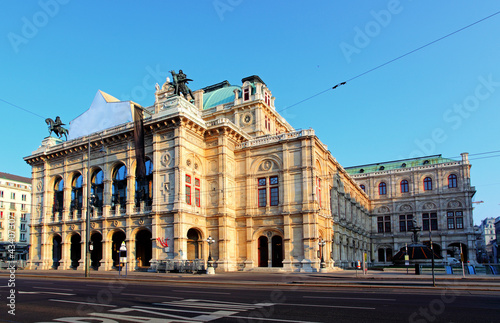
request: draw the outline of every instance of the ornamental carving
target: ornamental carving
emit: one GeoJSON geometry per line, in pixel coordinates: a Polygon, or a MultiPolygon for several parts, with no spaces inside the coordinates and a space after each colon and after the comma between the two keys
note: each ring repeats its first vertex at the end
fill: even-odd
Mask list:
{"type": "Polygon", "coordinates": [[[462,206],[461,202],[459,201],[450,201],[447,206],[449,208],[461,208],[462,206]]]}
{"type": "Polygon", "coordinates": [[[43,189],[43,181],[41,180],[39,180],[36,187],[37,187],[37,189],[40,193],[43,189]]]}
{"type": "Polygon", "coordinates": [[[163,153],[160,159],[161,164],[165,167],[168,167],[170,163],[171,159],[170,153],[166,152],[164,153],[163,153]]]}
{"type": "Polygon", "coordinates": [[[435,204],[431,202],[428,202],[424,204],[423,209],[426,210],[434,210],[436,209],[436,205],[435,204]]]}
{"type": "Polygon", "coordinates": [[[404,204],[406,205],[402,205],[400,208],[400,211],[407,212],[408,212],[412,211],[412,207],[410,205],[404,204]]]}
{"type": "Polygon", "coordinates": [[[119,221],[118,220],[114,220],[112,223],[113,226],[116,227],[119,225],[119,221]]]}
{"type": "Polygon", "coordinates": [[[190,159],[187,159],[186,164],[189,168],[190,167],[192,162],[191,161],[190,159]]]}
{"type": "Polygon", "coordinates": [[[141,225],[145,224],[144,223],[144,218],[143,220],[142,218],[138,220],[138,224],[141,225]]]}
{"type": "Polygon", "coordinates": [[[95,222],[93,222],[90,224],[91,228],[96,229],[98,226],[99,225],[95,222]]]}
{"type": "Polygon", "coordinates": [[[378,210],[378,213],[389,213],[390,211],[390,209],[389,208],[385,206],[381,206],[378,210]]]}
{"type": "Polygon", "coordinates": [[[71,230],[75,230],[76,229],[76,225],[75,224],[71,224],[70,227],[71,230]]]}

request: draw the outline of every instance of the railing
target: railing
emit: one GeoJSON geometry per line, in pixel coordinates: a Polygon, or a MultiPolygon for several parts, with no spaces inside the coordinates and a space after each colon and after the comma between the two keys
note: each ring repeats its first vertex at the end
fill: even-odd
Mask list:
{"type": "Polygon", "coordinates": [[[251,147],[272,143],[278,142],[284,140],[295,139],[304,136],[312,136],[316,134],[312,128],[303,130],[287,133],[271,136],[266,136],[258,138],[241,143],[236,146],[237,149],[241,149],[251,147]]]}
{"type": "Polygon", "coordinates": [[[188,260],[166,259],[168,260],[159,260],[157,267],[157,272],[177,272],[181,273],[190,272],[194,273],[195,272],[206,271],[205,264],[205,260],[202,259],[188,260]]]}

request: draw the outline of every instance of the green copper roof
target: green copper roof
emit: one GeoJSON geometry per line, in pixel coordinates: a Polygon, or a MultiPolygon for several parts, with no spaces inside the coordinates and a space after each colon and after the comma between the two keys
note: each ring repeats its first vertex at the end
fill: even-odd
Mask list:
{"type": "Polygon", "coordinates": [[[217,90],[206,93],[203,96],[203,109],[209,109],[219,105],[229,103],[234,101],[234,90],[236,89],[240,90],[241,88],[238,86],[228,86],[217,90]]]}
{"type": "Polygon", "coordinates": [[[394,161],[363,165],[350,167],[346,167],[345,170],[350,174],[355,175],[353,174],[367,173],[397,169],[416,167],[420,166],[445,163],[450,162],[454,162],[456,161],[448,158],[444,158],[440,155],[431,155],[433,156],[418,157],[420,158],[405,159],[394,161]]]}

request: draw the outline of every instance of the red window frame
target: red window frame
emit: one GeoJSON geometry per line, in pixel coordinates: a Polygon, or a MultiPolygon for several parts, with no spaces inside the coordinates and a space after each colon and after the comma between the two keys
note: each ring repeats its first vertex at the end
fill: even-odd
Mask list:
{"type": "Polygon", "coordinates": [[[405,193],[409,192],[409,184],[407,180],[402,180],[400,184],[400,189],[401,193],[405,193]]]}
{"type": "Polygon", "coordinates": [[[262,188],[258,189],[258,206],[261,207],[266,207],[267,205],[267,189],[265,188],[262,188]]]}
{"type": "Polygon", "coordinates": [[[433,189],[432,184],[432,178],[428,177],[426,177],[423,182],[424,186],[424,191],[429,191],[433,189]]]}
{"type": "Polygon", "coordinates": [[[450,174],[448,177],[448,187],[451,188],[456,188],[457,186],[457,176],[454,174],[450,174]]]}
{"type": "Polygon", "coordinates": [[[191,205],[191,187],[190,185],[186,185],[185,187],[185,191],[186,203],[189,205],[191,205]]]}

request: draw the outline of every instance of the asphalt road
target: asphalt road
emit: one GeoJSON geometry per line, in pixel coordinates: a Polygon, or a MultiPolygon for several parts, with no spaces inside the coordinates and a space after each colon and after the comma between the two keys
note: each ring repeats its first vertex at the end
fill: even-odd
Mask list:
{"type": "Polygon", "coordinates": [[[0,296],[4,303],[0,313],[0,322],[86,322],[90,323],[139,322],[420,322],[498,322],[500,315],[500,294],[496,291],[430,290],[419,290],[400,288],[317,288],[301,286],[279,287],[237,287],[223,282],[219,285],[177,284],[163,282],[139,283],[125,279],[99,280],[84,280],[41,278],[24,278],[16,280],[14,304],[16,310],[12,312],[11,298],[7,277],[0,277],[0,296]]]}

